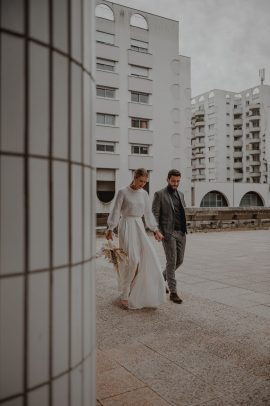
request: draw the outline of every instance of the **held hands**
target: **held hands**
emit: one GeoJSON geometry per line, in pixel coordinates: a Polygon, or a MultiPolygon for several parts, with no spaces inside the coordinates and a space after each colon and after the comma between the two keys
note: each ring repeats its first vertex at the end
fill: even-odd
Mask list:
{"type": "Polygon", "coordinates": [[[109,240],[113,240],[113,231],[111,230],[106,230],[105,235],[106,239],[109,240]]]}
{"type": "Polygon", "coordinates": [[[159,231],[156,231],[154,234],[155,239],[159,242],[164,238],[163,234],[159,231]]]}

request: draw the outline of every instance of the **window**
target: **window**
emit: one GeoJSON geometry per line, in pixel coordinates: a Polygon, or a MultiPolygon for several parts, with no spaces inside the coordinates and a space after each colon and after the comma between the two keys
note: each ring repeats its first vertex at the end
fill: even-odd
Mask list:
{"type": "Polygon", "coordinates": [[[263,206],[263,202],[260,196],[255,192],[247,192],[242,198],[240,202],[240,207],[247,206],[263,206]]]}
{"type": "Polygon", "coordinates": [[[146,20],[142,15],[138,14],[133,14],[131,17],[130,21],[130,25],[133,26],[147,30],[148,29],[148,25],[146,20]]]}
{"type": "Polygon", "coordinates": [[[108,203],[111,202],[115,195],[115,171],[110,169],[97,169],[96,176],[97,181],[96,190],[97,196],[100,201],[104,203],[108,203]]]}
{"type": "Polygon", "coordinates": [[[142,103],[146,104],[148,103],[149,95],[145,93],[133,92],[131,92],[131,101],[134,102],[142,103]]]}
{"type": "Polygon", "coordinates": [[[96,118],[97,116],[97,124],[108,125],[114,126],[115,124],[115,117],[117,116],[113,115],[100,113],[97,113],[96,118]]]}
{"type": "Polygon", "coordinates": [[[102,142],[97,142],[96,147],[96,151],[99,152],[115,152],[115,143],[104,142],[100,143],[102,142]]]}
{"type": "Polygon", "coordinates": [[[144,67],[140,67],[133,65],[131,65],[131,70],[130,74],[133,76],[142,77],[148,77],[149,75],[149,69],[144,67]]]}
{"type": "Polygon", "coordinates": [[[97,57],[96,68],[99,70],[104,70],[113,72],[115,69],[115,63],[114,61],[98,58],[97,57]]]}
{"type": "Polygon", "coordinates": [[[98,17],[113,21],[114,21],[114,16],[112,11],[111,8],[104,4],[98,4],[96,7],[95,12],[95,16],[98,17]]]}
{"type": "Polygon", "coordinates": [[[96,41],[102,43],[113,45],[114,43],[114,35],[112,34],[100,31],[96,31],[96,41]]]}
{"type": "Polygon", "coordinates": [[[134,39],[131,38],[131,49],[136,51],[141,52],[147,53],[148,51],[148,43],[146,42],[134,39]]]}
{"type": "Polygon", "coordinates": [[[148,155],[149,153],[149,146],[147,145],[132,145],[131,148],[131,153],[133,154],[137,154],[148,155]]]}
{"type": "Polygon", "coordinates": [[[215,158],[214,157],[210,157],[212,158],[209,158],[209,163],[214,163],[215,162],[215,158]]]}
{"type": "Polygon", "coordinates": [[[219,192],[215,191],[214,191],[207,193],[204,197],[201,202],[200,207],[227,207],[228,205],[224,195],[219,192]]]}
{"type": "Polygon", "coordinates": [[[131,118],[131,127],[135,128],[148,129],[149,127],[149,120],[137,118],[131,118]]]}
{"type": "Polygon", "coordinates": [[[96,93],[98,97],[111,98],[115,98],[115,89],[111,88],[104,87],[98,86],[97,85],[96,92],[96,93]]]}

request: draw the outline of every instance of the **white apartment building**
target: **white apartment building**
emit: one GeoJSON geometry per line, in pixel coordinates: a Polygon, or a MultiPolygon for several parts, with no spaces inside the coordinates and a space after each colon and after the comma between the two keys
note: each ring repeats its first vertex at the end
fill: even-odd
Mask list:
{"type": "Polygon", "coordinates": [[[198,96],[192,99],[192,137],[191,141],[192,151],[192,159],[193,205],[198,206],[227,206],[270,205],[269,191],[270,177],[270,86],[262,84],[239,93],[216,89],[198,96]],[[241,183],[241,186],[234,183],[241,183]]]}
{"type": "Polygon", "coordinates": [[[99,217],[109,212],[117,190],[130,182],[135,168],[144,167],[149,171],[149,183],[147,187],[151,199],[155,191],[165,186],[167,172],[174,167],[182,172],[182,190],[185,194],[187,203],[190,204],[191,192],[191,149],[190,144],[191,124],[190,58],[179,55],[179,22],[109,2],[97,2],[96,8],[96,157],[97,177],[97,212],[99,217]]]}

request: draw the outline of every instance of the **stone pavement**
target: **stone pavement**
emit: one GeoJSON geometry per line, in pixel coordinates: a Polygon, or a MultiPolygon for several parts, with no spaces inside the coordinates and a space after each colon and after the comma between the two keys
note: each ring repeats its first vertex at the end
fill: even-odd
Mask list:
{"type": "MultiPolygon", "coordinates": [[[[182,269],[177,272],[178,290],[184,301],[180,306],[169,301],[159,309],[123,310],[117,304],[117,283],[111,266],[102,259],[97,259],[97,405],[110,406],[163,406],[168,405],[191,406],[253,406],[270,405],[270,230],[242,231],[188,234],[186,254],[182,269]]],[[[164,258],[161,244],[157,243],[152,239],[163,265],[164,258]]],[[[103,243],[104,239],[97,239],[98,247],[103,243]]]]}

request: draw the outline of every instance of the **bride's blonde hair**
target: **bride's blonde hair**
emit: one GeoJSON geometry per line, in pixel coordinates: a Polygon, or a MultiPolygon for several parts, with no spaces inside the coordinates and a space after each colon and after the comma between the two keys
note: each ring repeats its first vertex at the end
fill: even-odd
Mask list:
{"type": "Polygon", "coordinates": [[[148,177],[148,173],[146,169],[142,168],[138,168],[138,169],[134,171],[134,179],[135,179],[142,176],[145,177],[149,178],[148,177]]]}

